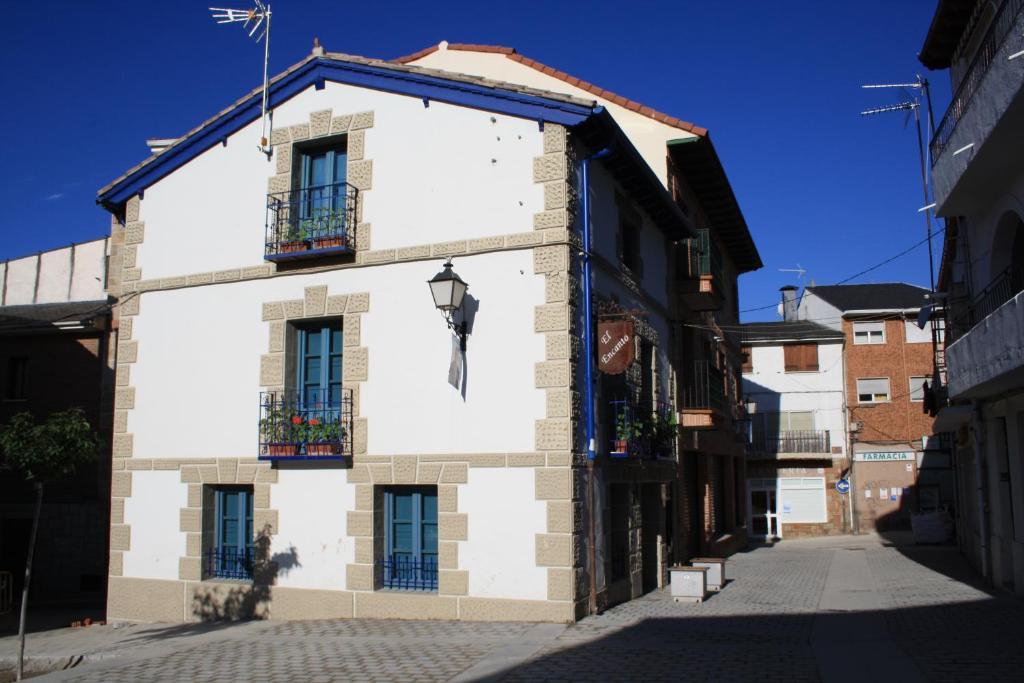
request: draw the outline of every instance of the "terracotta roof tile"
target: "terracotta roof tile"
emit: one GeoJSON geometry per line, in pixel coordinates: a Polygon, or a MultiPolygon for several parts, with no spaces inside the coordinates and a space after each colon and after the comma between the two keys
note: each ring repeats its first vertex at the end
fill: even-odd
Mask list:
{"type": "Polygon", "coordinates": [[[405,64],[419,59],[435,52],[440,48],[437,44],[433,46],[430,46],[414,53],[391,60],[392,61],[401,64],[405,64]]]}
{"type": "MultiPolygon", "coordinates": [[[[681,129],[702,137],[706,136],[708,132],[706,128],[697,125],[660,112],[634,101],[579,79],[520,54],[513,48],[502,46],[450,43],[447,49],[456,50],[503,54],[507,57],[571,85],[608,100],[631,111],[636,112],[670,126],[681,129]]],[[[439,46],[432,46],[411,55],[392,60],[404,64],[435,52],[439,46]]]]}
{"type": "Polygon", "coordinates": [[[472,44],[450,43],[447,49],[462,51],[470,51],[490,53],[497,53],[509,55],[515,54],[515,49],[510,47],[472,44]]]}

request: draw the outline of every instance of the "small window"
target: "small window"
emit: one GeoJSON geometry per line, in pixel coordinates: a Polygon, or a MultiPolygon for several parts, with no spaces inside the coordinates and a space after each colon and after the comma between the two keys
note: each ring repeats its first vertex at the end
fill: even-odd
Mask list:
{"type": "Polygon", "coordinates": [[[752,353],[752,347],[748,346],[741,347],[742,365],[742,372],[748,373],[753,372],[752,353]]]}
{"type": "Polygon", "coordinates": [[[385,557],[383,563],[383,584],[385,588],[413,590],[436,590],[438,583],[438,514],[437,487],[395,487],[385,489],[385,557]]]}
{"type": "Polygon", "coordinates": [[[854,344],[885,344],[885,323],[881,321],[877,322],[853,322],[853,328],[854,344]]]}
{"type": "Polygon", "coordinates": [[[909,396],[911,402],[923,402],[924,398],[924,384],[929,381],[929,377],[909,377],[909,396]]]}
{"type": "Polygon", "coordinates": [[[819,370],[818,359],[818,350],[816,344],[788,344],[784,346],[784,370],[787,372],[815,372],[819,370]]]}
{"type": "Polygon", "coordinates": [[[858,403],[881,403],[890,401],[890,383],[888,378],[867,378],[856,380],[857,385],[858,403]]]}
{"type": "Polygon", "coordinates": [[[27,393],[27,379],[29,358],[25,357],[11,357],[8,362],[8,370],[6,399],[11,400],[25,400],[28,398],[27,393]]]}
{"type": "Polygon", "coordinates": [[[619,254],[622,265],[636,276],[641,276],[643,272],[643,265],[641,253],[641,218],[637,212],[628,206],[628,200],[620,196],[617,201],[619,210],[619,254]]]}
{"type": "Polygon", "coordinates": [[[209,549],[206,554],[205,577],[212,578],[251,580],[255,556],[255,538],[253,524],[253,487],[218,487],[210,489],[205,503],[214,509],[205,511],[212,523],[207,532],[213,538],[207,538],[205,544],[209,549]]]}

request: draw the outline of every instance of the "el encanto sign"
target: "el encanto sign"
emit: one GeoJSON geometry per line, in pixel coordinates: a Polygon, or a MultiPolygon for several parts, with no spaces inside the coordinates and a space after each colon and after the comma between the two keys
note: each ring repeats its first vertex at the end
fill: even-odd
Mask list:
{"type": "Polygon", "coordinates": [[[634,339],[634,327],[632,322],[620,320],[598,323],[598,367],[601,372],[614,375],[623,373],[634,359],[635,348],[634,339]]]}

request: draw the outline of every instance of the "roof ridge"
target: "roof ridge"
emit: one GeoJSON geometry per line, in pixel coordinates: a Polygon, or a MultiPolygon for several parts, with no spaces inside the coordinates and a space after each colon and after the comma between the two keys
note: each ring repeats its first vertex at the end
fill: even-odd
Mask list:
{"type": "MultiPolygon", "coordinates": [[[[612,102],[624,108],[665,124],[691,133],[701,137],[708,136],[708,129],[698,125],[661,112],[635,101],[570,75],[517,52],[515,48],[502,46],[459,43],[447,43],[447,49],[503,54],[510,59],[612,102]]],[[[422,49],[412,54],[390,60],[397,63],[405,64],[437,52],[441,48],[439,44],[422,49]]]]}

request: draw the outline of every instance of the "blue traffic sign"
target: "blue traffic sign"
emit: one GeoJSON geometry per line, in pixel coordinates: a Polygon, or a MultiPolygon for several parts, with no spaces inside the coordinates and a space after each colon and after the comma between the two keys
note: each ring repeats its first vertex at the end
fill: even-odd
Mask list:
{"type": "Polygon", "coordinates": [[[844,494],[849,493],[850,489],[850,483],[848,479],[839,479],[835,484],[835,488],[839,493],[844,494]]]}

